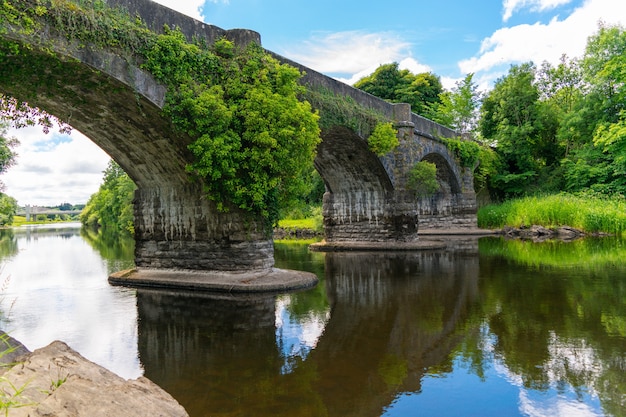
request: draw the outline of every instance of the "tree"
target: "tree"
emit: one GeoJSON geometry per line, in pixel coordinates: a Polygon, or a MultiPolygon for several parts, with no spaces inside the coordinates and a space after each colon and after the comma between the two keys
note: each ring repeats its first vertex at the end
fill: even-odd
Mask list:
{"type": "Polygon", "coordinates": [[[508,75],[497,80],[493,90],[484,98],[481,110],[480,130],[483,138],[494,144],[495,148],[503,163],[503,170],[494,177],[494,185],[497,191],[504,196],[519,195],[531,190],[545,167],[553,167],[560,159],[561,148],[555,142],[557,124],[554,113],[546,106],[539,102],[540,93],[535,83],[535,67],[531,62],[517,66],[512,66],[508,75]]]}
{"type": "Polygon", "coordinates": [[[626,32],[622,26],[608,26],[600,25],[597,33],[589,38],[584,57],[581,62],[582,73],[585,89],[584,98],[578,101],[571,112],[564,117],[559,130],[559,137],[567,136],[571,141],[573,149],[563,161],[564,172],[567,190],[576,191],[588,188],[607,193],[626,193],[626,183],[624,179],[626,151],[624,144],[624,125],[626,105],[626,32]]]}
{"type": "Polygon", "coordinates": [[[458,81],[455,86],[450,92],[446,91],[439,96],[440,102],[435,106],[433,120],[454,129],[461,134],[468,134],[473,136],[477,128],[478,119],[481,100],[481,94],[478,90],[478,86],[473,81],[474,74],[470,72],[462,81],[458,81]]]}
{"type": "Polygon", "coordinates": [[[95,227],[99,226],[105,229],[125,233],[133,233],[134,229],[133,224],[134,217],[132,203],[136,186],[118,164],[111,160],[104,172],[103,182],[96,193],[92,195],[81,213],[80,218],[81,222],[85,225],[95,227]]]}
{"type": "MultiPolygon", "coordinates": [[[[13,150],[19,143],[17,139],[13,137],[8,137],[8,124],[1,119],[0,120],[0,174],[4,173],[16,162],[17,154],[13,150]]],[[[17,201],[13,198],[5,194],[0,192],[0,226],[3,226],[12,224],[14,215],[17,211],[17,201]]],[[[0,190],[4,189],[4,184],[0,180],[0,190]]]]}
{"type": "Polygon", "coordinates": [[[413,112],[428,117],[432,116],[434,106],[439,102],[439,98],[443,90],[439,77],[432,73],[428,72],[418,74],[414,74],[407,70],[399,70],[398,63],[394,63],[381,65],[370,75],[362,78],[355,83],[354,86],[375,96],[396,103],[406,103],[410,104],[413,112]]]}
{"type": "Polygon", "coordinates": [[[582,63],[584,70],[585,79],[589,84],[592,92],[601,97],[601,108],[603,115],[601,120],[611,123],[617,122],[622,111],[626,110],[626,32],[624,28],[618,25],[608,26],[601,24],[597,33],[589,38],[582,63]]]}
{"type": "Polygon", "coordinates": [[[17,201],[13,198],[3,193],[0,193],[0,226],[12,225],[13,219],[17,210],[17,201]]]}
{"type": "MultiPolygon", "coordinates": [[[[0,174],[5,173],[9,168],[15,164],[17,156],[17,153],[12,150],[20,143],[16,138],[7,136],[8,132],[8,124],[0,118],[0,174]]],[[[4,184],[0,181],[0,189],[4,189],[4,184]]]]}

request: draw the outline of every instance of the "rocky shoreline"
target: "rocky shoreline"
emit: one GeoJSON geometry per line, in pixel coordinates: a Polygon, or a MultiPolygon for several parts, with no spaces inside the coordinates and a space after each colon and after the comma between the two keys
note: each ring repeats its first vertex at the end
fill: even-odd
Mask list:
{"type": "Polygon", "coordinates": [[[139,417],[151,416],[174,417],[188,417],[188,413],[173,397],[147,378],[141,377],[131,380],[127,380],[88,360],[62,342],[56,341],[45,347],[31,352],[18,341],[3,333],[0,339],[2,345],[0,357],[0,397],[4,406],[2,410],[12,417],[42,417],[46,416],[69,417],[108,417],[112,416],[139,417]]]}
{"type": "Polygon", "coordinates": [[[498,233],[506,237],[525,240],[531,240],[537,242],[555,239],[565,241],[570,241],[582,238],[588,236],[608,236],[608,234],[602,233],[587,233],[581,230],[567,226],[563,226],[551,228],[547,228],[543,226],[535,225],[530,226],[514,227],[507,226],[498,233]]]}

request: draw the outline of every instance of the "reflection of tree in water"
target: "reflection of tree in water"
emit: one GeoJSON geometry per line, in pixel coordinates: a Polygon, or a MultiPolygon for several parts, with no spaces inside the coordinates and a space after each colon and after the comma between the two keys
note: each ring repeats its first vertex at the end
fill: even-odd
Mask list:
{"type": "MultiPolygon", "coordinates": [[[[606,412],[622,416],[625,387],[624,341],[625,287],[622,270],[608,268],[594,274],[589,270],[528,265],[503,259],[501,252],[509,250],[501,244],[479,257],[476,250],[384,254],[356,253],[299,254],[301,270],[325,271],[323,283],[313,290],[276,297],[214,297],[158,291],[138,290],[139,352],[147,376],[162,386],[184,405],[192,416],[216,415],[241,416],[379,416],[400,394],[421,392],[423,377],[465,371],[454,369],[460,363],[483,380],[497,362],[512,375],[517,375],[527,388],[560,390],[570,386],[582,393],[586,389],[598,393],[606,412]],[[276,304],[288,299],[285,309],[290,319],[301,324],[305,333],[309,315],[327,315],[327,321],[308,354],[287,357],[277,337],[276,304]]],[[[563,257],[549,246],[548,256],[563,257]]]]}
{"type": "MultiPolygon", "coordinates": [[[[10,280],[10,276],[4,274],[4,269],[2,264],[0,264],[0,328],[5,328],[5,327],[9,321],[11,307],[14,300],[6,297],[5,292],[10,280]]],[[[19,249],[17,239],[12,229],[0,229],[0,261],[7,261],[18,253],[19,249]]]]}
{"type": "Polygon", "coordinates": [[[80,230],[81,237],[93,248],[98,251],[101,257],[107,261],[107,268],[109,273],[131,268],[134,266],[134,240],[132,236],[114,231],[108,231],[101,228],[99,229],[84,227],[80,230]]]}
{"type": "Polygon", "coordinates": [[[595,240],[577,242],[575,247],[553,242],[538,244],[529,242],[484,240],[481,244],[481,292],[480,315],[487,317],[487,322],[496,339],[493,346],[494,354],[501,359],[509,371],[521,377],[524,387],[537,390],[558,389],[569,384],[576,391],[586,391],[597,393],[606,412],[613,415],[623,415],[626,387],[625,343],[626,339],[626,294],[625,267],[613,267],[615,252],[623,251],[621,243],[609,240],[601,243],[595,240]],[[537,255],[531,262],[527,261],[529,251],[537,255]],[[542,246],[546,257],[543,265],[540,256],[542,246]],[[568,260],[559,267],[555,259],[568,260]],[[572,257],[571,252],[577,252],[577,257],[572,257]]]}
{"type": "Polygon", "coordinates": [[[0,229],[0,260],[5,260],[17,254],[19,249],[18,246],[17,239],[12,229],[0,229]]]}

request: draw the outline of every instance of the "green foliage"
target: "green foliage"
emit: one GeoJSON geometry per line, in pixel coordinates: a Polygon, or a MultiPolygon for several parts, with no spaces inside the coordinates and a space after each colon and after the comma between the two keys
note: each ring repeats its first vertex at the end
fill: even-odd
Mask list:
{"type": "MultiPolygon", "coordinates": [[[[20,143],[16,138],[7,136],[8,131],[7,129],[8,125],[0,117],[0,174],[5,173],[10,167],[14,165],[17,155],[13,150],[20,143]]],[[[0,181],[0,188],[2,188],[2,184],[0,181]]]]}
{"type": "Polygon", "coordinates": [[[0,193],[0,226],[5,226],[13,224],[13,219],[17,210],[17,201],[13,198],[3,193],[0,193]]]}
{"type": "Polygon", "coordinates": [[[439,190],[440,186],[437,180],[437,168],[435,164],[427,161],[420,161],[413,166],[409,173],[407,184],[407,188],[416,192],[418,196],[430,196],[434,194],[439,190]]]}
{"type": "Polygon", "coordinates": [[[473,81],[474,74],[470,73],[461,81],[457,82],[454,88],[449,92],[446,91],[440,94],[439,103],[435,103],[432,114],[433,120],[449,127],[461,134],[467,134],[474,136],[477,129],[479,110],[481,99],[481,95],[476,84],[473,81]]]}
{"type": "Polygon", "coordinates": [[[304,179],[312,167],[312,162],[319,137],[318,116],[313,112],[309,103],[299,101],[298,96],[303,91],[298,82],[301,75],[297,69],[280,63],[265,53],[259,45],[253,43],[241,50],[225,39],[218,40],[212,50],[188,43],[179,31],[166,30],[159,38],[153,50],[148,52],[144,67],[169,86],[166,111],[178,129],[195,139],[190,148],[196,160],[187,167],[188,171],[203,181],[208,197],[217,202],[219,208],[227,211],[230,203],[244,210],[260,214],[275,223],[279,216],[279,208],[288,205],[290,201],[306,192],[308,185],[304,179]]]}
{"type": "Polygon", "coordinates": [[[319,126],[324,130],[337,126],[343,126],[349,128],[362,137],[367,137],[373,130],[377,124],[385,120],[384,116],[362,106],[355,102],[351,97],[340,95],[336,95],[329,90],[308,88],[302,94],[305,100],[311,103],[312,107],[318,110],[320,114],[319,126]]]}
{"type": "Polygon", "coordinates": [[[477,194],[485,190],[488,192],[491,182],[498,172],[500,164],[500,160],[496,152],[489,147],[482,145],[479,149],[479,153],[478,157],[479,165],[474,171],[474,189],[477,194]]]}
{"type": "Polygon", "coordinates": [[[413,74],[407,70],[399,70],[398,63],[383,64],[377,68],[374,73],[357,81],[354,86],[375,96],[396,103],[407,103],[411,105],[412,111],[423,116],[430,117],[433,113],[433,109],[440,101],[440,96],[443,90],[439,77],[432,73],[427,73],[413,74]]]}
{"type": "Polygon", "coordinates": [[[485,97],[481,111],[480,130],[485,141],[495,144],[495,148],[502,161],[501,171],[499,175],[500,180],[493,183],[495,193],[505,197],[523,194],[534,186],[533,180],[544,168],[554,166],[563,155],[563,151],[556,141],[556,131],[558,126],[551,108],[539,102],[540,93],[535,83],[535,67],[531,62],[518,66],[512,66],[508,75],[498,80],[493,90],[485,97]]]}
{"type": "Polygon", "coordinates": [[[473,168],[477,164],[481,149],[481,146],[476,142],[469,140],[442,138],[446,146],[453,154],[461,166],[473,168]]]}
{"type": "Polygon", "coordinates": [[[399,141],[397,137],[397,130],[394,129],[392,123],[388,122],[389,123],[381,123],[377,124],[370,136],[368,138],[368,143],[369,149],[377,155],[382,156],[392,151],[399,145],[399,141]]]}
{"type": "Polygon", "coordinates": [[[92,227],[101,227],[106,230],[113,230],[124,233],[134,233],[134,222],[133,207],[132,203],[136,186],[128,176],[114,161],[110,161],[104,173],[103,182],[97,192],[91,196],[88,202],[80,215],[80,220],[84,225],[92,227]]]}
{"type": "Polygon", "coordinates": [[[488,205],[478,210],[478,226],[485,228],[500,228],[506,226],[520,227],[521,226],[540,225],[547,227],[570,226],[588,232],[602,232],[614,234],[620,236],[626,232],[626,199],[618,195],[611,197],[590,193],[577,195],[564,193],[542,197],[528,197],[506,201],[499,205],[488,205]]]}

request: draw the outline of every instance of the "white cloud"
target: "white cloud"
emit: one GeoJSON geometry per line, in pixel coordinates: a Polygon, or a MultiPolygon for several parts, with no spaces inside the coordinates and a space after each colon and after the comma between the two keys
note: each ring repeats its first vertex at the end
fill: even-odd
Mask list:
{"type": "Polygon", "coordinates": [[[153,0],[155,2],[165,6],[201,21],[204,21],[200,11],[201,6],[205,3],[204,0],[153,0]]]}
{"type": "Polygon", "coordinates": [[[498,30],[489,37],[483,40],[477,56],[459,62],[460,71],[465,74],[470,73],[477,73],[480,77],[494,80],[508,70],[509,64],[532,61],[538,64],[544,61],[556,64],[563,53],[571,57],[577,57],[583,55],[588,37],[597,31],[599,20],[609,24],[626,23],[626,2],[617,2],[613,0],[586,0],[583,5],[574,10],[570,15],[563,19],[555,17],[547,24],[540,23],[519,25],[498,30]]]}
{"type": "Polygon", "coordinates": [[[284,55],[313,69],[324,73],[348,75],[360,74],[366,71],[370,71],[364,75],[371,73],[380,64],[398,61],[409,54],[410,43],[404,41],[394,34],[389,32],[377,33],[369,33],[362,31],[346,31],[315,36],[298,47],[299,52],[285,50],[284,55]]]}
{"type": "Polygon", "coordinates": [[[17,199],[20,206],[25,204],[51,206],[67,202],[74,204],[85,203],[93,193],[97,191],[102,180],[104,170],[110,158],[107,154],[78,131],[72,131],[70,136],[53,133],[44,134],[39,127],[10,130],[9,135],[19,138],[20,144],[15,150],[18,154],[16,165],[12,167],[0,178],[6,186],[4,192],[17,199]]]}
{"type": "Polygon", "coordinates": [[[507,21],[512,16],[515,11],[525,8],[528,8],[532,11],[542,11],[549,10],[569,3],[573,0],[504,0],[503,7],[503,21],[507,21]]]}

